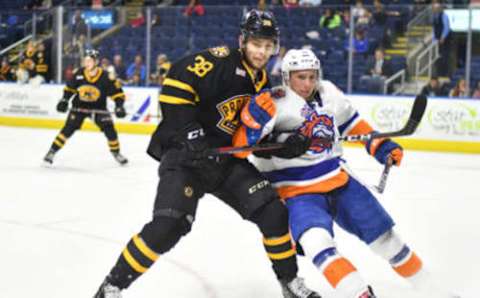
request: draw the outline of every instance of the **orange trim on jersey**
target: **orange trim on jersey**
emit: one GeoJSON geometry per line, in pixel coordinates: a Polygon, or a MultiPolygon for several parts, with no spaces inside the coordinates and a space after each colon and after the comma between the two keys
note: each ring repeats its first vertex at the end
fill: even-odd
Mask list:
{"type": "Polygon", "coordinates": [[[418,272],[422,267],[422,262],[420,258],[413,252],[410,258],[403,264],[399,266],[393,268],[399,275],[406,278],[412,276],[418,272]]]}
{"type": "Polygon", "coordinates": [[[344,257],[335,260],[331,263],[324,269],[323,273],[327,280],[332,286],[332,287],[336,288],[339,282],[348,275],[353,272],[357,271],[355,267],[344,257]]]}
{"type": "Polygon", "coordinates": [[[320,181],[320,182],[305,186],[294,186],[296,185],[279,187],[277,191],[281,199],[283,200],[303,194],[308,193],[325,193],[333,190],[344,185],[348,182],[349,177],[347,173],[342,170],[338,174],[326,180],[320,181]]]}
{"type": "MultiPolygon", "coordinates": [[[[233,134],[232,144],[233,146],[238,147],[247,146],[248,144],[246,127],[242,124],[236,131],[234,135],[233,134]]],[[[242,152],[238,152],[233,154],[235,157],[245,159],[243,158],[247,158],[251,151],[244,151],[242,152]]]]}
{"type": "Polygon", "coordinates": [[[373,131],[373,129],[369,123],[362,119],[348,132],[348,135],[367,134],[373,131]]]}

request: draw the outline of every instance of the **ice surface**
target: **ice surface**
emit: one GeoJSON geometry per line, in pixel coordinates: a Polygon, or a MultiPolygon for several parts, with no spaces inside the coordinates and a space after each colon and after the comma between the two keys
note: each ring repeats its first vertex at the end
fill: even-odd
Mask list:
{"type": "MultiPolygon", "coordinates": [[[[157,164],[145,154],[148,135],[120,135],[121,149],[130,162],[127,167],[120,167],[109,153],[106,140],[101,133],[77,132],[57,155],[53,168],[41,168],[42,159],[58,131],[49,130],[0,127],[0,298],[23,298],[28,297],[61,298],[92,297],[99,284],[116,260],[126,242],[150,219],[157,182],[157,164]]],[[[425,263],[443,285],[447,285],[465,298],[474,298],[480,296],[480,256],[480,220],[478,215],[480,207],[480,155],[443,154],[407,151],[401,167],[392,169],[387,184],[385,194],[380,198],[397,222],[397,229],[410,246],[422,257],[425,263]]],[[[225,298],[264,298],[281,297],[280,291],[264,252],[260,234],[254,225],[244,221],[235,213],[215,198],[207,196],[201,201],[193,230],[169,253],[161,257],[153,267],[124,293],[124,297],[225,298]]],[[[423,297],[411,290],[408,284],[394,274],[387,264],[356,239],[336,229],[338,249],[351,260],[374,288],[380,298],[423,297]]],[[[346,155],[353,170],[368,184],[378,184],[382,167],[364,153],[364,149],[346,148],[346,155]]],[[[328,298],[335,298],[331,291],[310,262],[300,257],[300,275],[306,277],[307,283],[328,298]]]]}

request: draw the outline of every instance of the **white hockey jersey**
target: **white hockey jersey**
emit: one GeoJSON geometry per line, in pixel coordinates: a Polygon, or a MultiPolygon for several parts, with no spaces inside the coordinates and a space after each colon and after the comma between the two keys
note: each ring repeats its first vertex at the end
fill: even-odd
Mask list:
{"type": "MultiPolygon", "coordinates": [[[[288,87],[285,88],[285,96],[276,100],[277,112],[274,123],[266,133],[281,133],[276,140],[282,142],[294,131],[300,131],[311,138],[320,137],[336,138],[340,135],[347,135],[357,126],[368,128],[360,118],[358,112],[353,107],[342,91],[329,81],[322,80],[318,92],[310,102],[305,100],[288,87]]],[[[348,180],[348,174],[343,171],[340,164],[342,152],[342,146],[340,142],[329,144],[321,144],[313,146],[303,155],[297,158],[289,159],[278,158],[274,156],[269,160],[252,156],[251,160],[256,166],[270,181],[277,190],[282,199],[287,199],[304,193],[321,192],[328,192],[345,184],[348,180]]]]}

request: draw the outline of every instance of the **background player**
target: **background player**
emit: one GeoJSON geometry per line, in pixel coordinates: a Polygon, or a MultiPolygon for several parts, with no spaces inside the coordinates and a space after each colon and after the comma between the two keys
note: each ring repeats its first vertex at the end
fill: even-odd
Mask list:
{"type": "Polygon", "coordinates": [[[70,98],[73,97],[72,106],[64,126],[56,137],[44,159],[45,164],[52,164],[57,151],[61,149],[76,130],[80,129],[85,118],[90,118],[104,133],[107,138],[109,148],[116,161],[123,165],[129,161],[120,153],[120,146],[117,133],[115,129],[111,115],[107,108],[107,96],[115,101],[115,115],[120,118],[126,117],[126,112],[123,106],[125,99],[125,95],[119,81],[110,79],[107,72],[98,66],[99,51],[92,49],[87,49],[84,60],[84,66],[74,73],[73,79],[65,85],[63,98],[57,103],[57,110],[60,112],[67,112],[70,98]]]}
{"type": "Polygon", "coordinates": [[[128,288],[133,281],[149,269],[160,256],[174,247],[182,237],[189,232],[194,221],[198,202],[205,193],[211,193],[233,208],[244,218],[256,224],[264,237],[263,244],[286,298],[314,298],[319,296],[306,288],[301,278],[297,277],[296,253],[292,246],[288,225],[287,211],[268,182],[247,160],[230,157],[223,158],[203,157],[203,151],[211,147],[232,145],[232,136],[239,125],[239,113],[244,104],[250,100],[253,114],[261,114],[268,120],[275,112],[275,106],[268,92],[252,96],[269,85],[265,65],[278,46],[279,31],[272,13],[251,10],[244,18],[241,25],[240,48],[231,50],[226,47],[216,47],[185,57],[173,65],[164,81],[160,97],[163,119],[152,136],[148,151],[151,156],[161,162],[159,169],[160,180],[158,185],[152,220],[145,225],[141,231],[130,240],[98,291],[95,298],[121,297],[121,290],[128,288]]]}
{"type": "MultiPolygon", "coordinates": [[[[434,297],[452,297],[432,286],[432,279],[423,267],[421,259],[404,243],[393,229],[394,221],[369,190],[363,185],[342,166],[342,144],[337,142],[332,144],[313,145],[303,156],[291,159],[284,151],[258,153],[264,157],[256,159],[256,165],[272,183],[288,207],[292,236],[341,297],[352,298],[362,298],[375,297],[371,289],[360,275],[354,265],[337,251],[333,231],[333,220],[345,230],[355,235],[389,263],[398,274],[420,288],[425,288],[434,297]]],[[[321,71],[320,62],[311,50],[304,49],[288,51],[282,62],[282,74],[284,85],[284,93],[276,100],[277,115],[268,126],[274,134],[275,141],[282,141],[290,135],[284,131],[296,131],[310,138],[334,138],[340,135],[371,133],[373,129],[359,115],[342,92],[329,81],[321,80],[321,71]]],[[[388,139],[378,139],[365,143],[367,151],[384,165],[389,158],[399,167],[403,156],[402,148],[396,143],[388,139]]],[[[266,129],[263,134],[269,133],[266,129]]]]}

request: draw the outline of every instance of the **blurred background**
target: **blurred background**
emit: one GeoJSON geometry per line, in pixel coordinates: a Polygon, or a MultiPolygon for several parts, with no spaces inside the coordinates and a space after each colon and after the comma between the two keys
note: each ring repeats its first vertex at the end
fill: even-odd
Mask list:
{"type": "Polygon", "coordinates": [[[480,0],[429,1],[425,0],[294,0],[290,1],[234,0],[230,1],[210,0],[163,1],[159,0],[87,1],[24,0],[10,1],[2,0],[0,16],[0,56],[2,60],[0,80],[9,81],[44,83],[62,83],[71,78],[74,69],[79,67],[86,48],[93,47],[100,50],[102,66],[114,74],[128,86],[160,86],[172,62],[187,54],[209,47],[225,44],[235,48],[238,44],[239,24],[244,13],[251,8],[267,9],[274,12],[281,30],[281,50],[278,56],[272,58],[268,66],[273,81],[279,83],[281,58],[289,48],[311,47],[322,61],[324,78],[332,81],[346,93],[408,95],[423,92],[431,96],[480,98],[480,0]]]}

